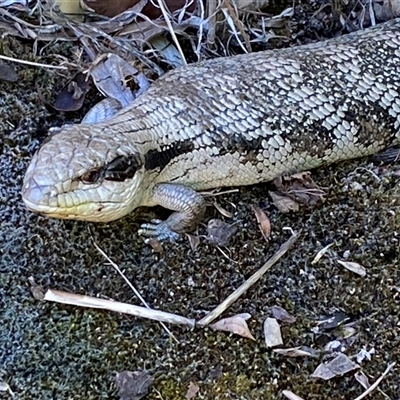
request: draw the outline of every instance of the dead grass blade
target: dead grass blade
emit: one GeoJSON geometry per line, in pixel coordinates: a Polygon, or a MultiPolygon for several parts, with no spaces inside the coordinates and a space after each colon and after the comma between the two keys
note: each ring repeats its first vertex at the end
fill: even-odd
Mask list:
{"type": "MultiPolygon", "coordinates": [[[[141,295],[139,291],[137,290],[123,273],[117,264],[115,264],[101,248],[93,241],[95,247],[100,253],[114,268],[118,273],[125,281],[134,293],[136,296],[147,309],[150,310],[150,306],[148,304],[141,295]]],[[[165,331],[178,343],[179,343],[178,339],[177,339],[163,322],[160,322],[165,331]]]]}

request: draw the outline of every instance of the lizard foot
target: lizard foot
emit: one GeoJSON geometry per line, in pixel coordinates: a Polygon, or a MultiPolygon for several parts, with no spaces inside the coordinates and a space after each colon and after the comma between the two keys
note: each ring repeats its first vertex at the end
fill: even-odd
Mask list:
{"type": "Polygon", "coordinates": [[[166,221],[164,221],[157,219],[153,219],[150,223],[146,223],[141,225],[141,227],[138,232],[140,235],[145,236],[151,238],[155,238],[160,241],[168,240],[173,241],[177,241],[181,236],[177,233],[170,229],[166,221]]]}

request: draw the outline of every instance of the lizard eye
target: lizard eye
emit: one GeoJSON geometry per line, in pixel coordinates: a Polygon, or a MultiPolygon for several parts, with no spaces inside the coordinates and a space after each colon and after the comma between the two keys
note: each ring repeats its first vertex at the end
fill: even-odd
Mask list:
{"type": "Polygon", "coordinates": [[[87,172],[81,176],[81,180],[83,183],[92,184],[97,182],[100,176],[100,171],[95,169],[94,169],[87,172]]]}

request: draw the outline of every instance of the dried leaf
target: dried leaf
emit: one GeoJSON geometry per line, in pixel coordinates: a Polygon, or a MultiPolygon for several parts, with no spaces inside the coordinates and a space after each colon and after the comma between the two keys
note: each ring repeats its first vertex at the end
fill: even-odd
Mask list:
{"type": "Polygon", "coordinates": [[[363,386],[363,388],[367,390],[371,386],[367,377],[362,371],[357,371],[354,376],[357,381],[363,386]]]}
{"type": "Polygon", "coordinates": [[[261,209],[261,208],[255,205],[252,205],[251,207],[256,217],[259,227],[264,238],[267,242],[269,241],[271,234],[271,224],[269,219],[266,215],[261,209]]]}
{"type": "Polygon", "coordinates": [[[74,76],[74,78],[67,83],[59,92],[55,101],[53,105],[47,105],[58,111],[74,111],[79,110],[82,106],[86,95],[90,88],[91,84],[87,79],[87,75],[83,73],[79,73],[74,76]]]}
{"type": "Polygon", "coordinates": [[[365,268],[361,265],[357,263],[353,262],[352,262],[337,260],[338,263],[350,271],[355,273],[363,277],[366,276],[367,272],[365,268]]]}
{"type": "Polygon", "coordinates": [[[116,374],[116,385],[118,389],[120,400],[140,400],[148,394],[149,387],[153,384],[153,378],[145,371],[124,371],[116,374]]]}
{"type": "Polygon", "coordinates": [[[199,245],[200,243],[200,237],[195,235],[193,235],[186,233],[186,237],[188,238],[189,242],[190,245],[192,250],[195,251],[199,245]]]}
{"type": "Polygon", "coordinates": [[[228,224],[221,220],[217,219],[211,219],[208,224],[207,229],[208,232],[207,239],[209,242],[220,246],[224,246],[228,245],[230,238],[237,232],[237,227],[233,225],[228,224]]]}
{"type": "Polygon", "coordinates": [[[304,400],[303,398],[298,396],[292,392],[288,390],[283,390],[282,393],[284,396],[290,400],[304,400]]]}
{"type": "Polygon", "coordinates": [[[296,321],[296,317],[295,317],[290,314],[283,308],[279,306],[275,305],[270,308],[270,309],[274,318],[280,321],[288,323],[293,323],[296,321]]]}
{"type": "Polygon", "coordinates": [[[267,318],[264,323],[264,330],[265,342],[268,348],[269,347],[274,347],[283,345],[283,341],[282,339],[280,327],[276,319],[274,318],[267,318]]]}
{"type": "Polygon", "coordinates": [[[98,90],[107,97],[108,97],[118,100],[123,108],[128,105],[138,96],[149,88],[150,84],[144,75],[122,58],[115,54],[107,54],[102,56],[101,56],[94,62],[94,66],[89,71],[98,90]],[[134,77],[137,83],[138,89],[134,92],[129,85],[134,77]]]}
{"type": "Polygon", "coordinates": [[[224,216],[228,218],[232,218],[233,216],[233,214],[223,208],[219,203],[215,202],[214,201],[214,205],[217,210],[224,216]]]}
{"type": "Polygon", "coordinates": [[[357,363],[360,364],[366,359],[369,361],[371,360],[373,354],[375,354],[375,350],[376,349],[372,348],[368,351],[364,346],[364,348],[360,350],[360,351],[356,356],[357,363]]]}
{"type": "Polygon", "coordinates": [[[400,148],[398,147],[394,147],[392,148],[386,149],[375,156],[373,157],[373,161],[377,163],[389,164],[390,163],[397,162],[400,158],[400,148]]]}
{"type": "Polygon", "coordinates": [[[372,4],[373,10],[375,14],[378,19],[383,21],[387,21],[395,17],[396,17],[400,16],[400,1],[398,0],[384,0],[382,1],[374,1],[372,4]]]}
{"type": "Polygon", "coordinates": [[[175,45],[169,41],[166,37],[162,36],[156,36],[151,39],[149,44],[156,50],[160,58],[165,62],[166,62],[173,67],[176,68],[180,67],[184,65],[184,61],[180,53],[175,45]]]}
{"type": "Polygon", "coordinates": [[[195,397],[197,397],[196,396],[200,389],[198,385],[197,385],[192,382],[190,382],[189,385],[188,390],[185,396],[185,399],[189,400],[195,397]]]}
{"type": "Polygon", "coordinates": [[[277,209],[283,213],[287,213],[291,211],[297,212],[299,209],[299,203],[287,196],[284,196],[277,193],[273,191],[269,191],[269,194],[272,199],[273,203],[276,207],[277,209]]]}
{"type": "Polygon", "coordinates": [[[145,242],[150,245],[155,253],[161,253],[164,251],[163,248],[162,243],[157,239],[153,237],[154,238],[150,238],[145,242]]]}
{"type": "Polygon", "coordinates": [[[337,327],[345,322],[349,320],[349,317],[343,312],[339,310],[332,312],[332,315],[330,315],[323,317],[323,320],[319,321],[318,326],[320,330],[331,330],[337,327]]]}
{"type": "Polygon", "coordinates": [[[287,348],[273,349],[273,351],[281,355],[289,357],[302,357],[307,356],[314,357],[318,357],[320,353],[320,351],[310,348],[306,346],[297,346],[299,347],[287,348]]]}
{"type": "Polygon", "coordinates": [[[339,340],[334,340],[329,342],[324,346],[324,350],[327,352],[339,352],[343,351],[344,348],[342,342],[339,340]]]}
{"type": "Polygon", "coordinates": [[[344,338],[342,339],[347,339],[355,335],[359,332],[359,327],[353,322],[348,324],[343,325],[343,326],[341,330],[341,336],[344,338]]]}
{"type": "Polygon", "coordinates": [[[0,81],[15,82],[18,80],[18,76],[14,69],[10,66],[6,64],[2,63],[0,63],[0,81]]]}
{"type": "Polygon", "coordinates": [[[248,326],[246,322],[246,319],[250,318],[250,314],[239,314],[234,316],[223,319],[215,323],[210,325],[211,328],[218,331],[225,331],[239,335],[243,337],[255,340],[255,339],[249,330],[248,326]]]}
{"type": "Polygon", "coordinates": [[[28,5],[28,0],[0,0],[0,7],[4,7],[15,6],[21,5],[25,7],[28,5]]]}
{"type": "Polygon", "coordinates": [[[6,382],[2,381],[0,381],[0,392],[10,392],[8,393],[12,396],[14,396],[14,394],[10,387],[6,382]]]}
{"type": "Polygon", "coordinates": [[[45,289],[41,286],[37,285],[33,277],[31,276],[32,277],[28,277],[28,281],[30,284],[30,289],[33,296],[36,300],[43,300],[45,296],[44,293],[45,293],[45,289]]]}
{"type": "Polygon", "coordinates": [[[273,182],[278,189],[280,194],[288,196],[299,203],[309,206],[314,206],[317,202],[325,200],[326,193],[324,189],[319,187],[313,180],[310,172],[306,171],[306,172],[297,173],[289,177],[282,177],[276,178],[273,182]]]}
{"type": "Polygon", "coordinates": [[[159,36],[163,32],[168,31],[168,27],[166,21],[153,21],[146,20],[142,21],[135,21],[125,26],[117,33],[121,36],[132,36],[133,40],[137,39],[144,42],[148,42],[155,37],[159,36]]]}
{"type": "Polygon", "coordinates": [[[322,257],[322,256],[336,243],[332,242],[319,251],[311,263],[313,265],[314,265],[319,262],[319,261],[322,257]]]}
{"type": "MultiPolygon", "coordinates": [[[[108,19],[103,19],[95,22],[91,22],[91,27],[93,27],[107,33],[117,32],[124,26],[138,19],[138,13],[140,13],[142,9],[148,2],[148,0],[140,0],[131,8],[125,11],[119,15],[115,17],[108,19]]],[[[90,11],[94,11],[90,7],[86,7],[89,2],[83,3],[85,1],[81,0],[82,8],[90,9],[90,11]]],[[[107,7],[109,2],[108,0],[101,0],[107,7]]],[[[85,26],[80,25],[80,29],[85,30],[85,26]]],[[[85,33],[90,33],[89,28],[85,33]]],[[[99,0],[92,0],[97,3],[99,0]]],[[[119,5],[119,2],[115,2],[115,4],[119,5]]]]}
{"type": "Polygon", "coordinates": [[[352,362],[345,354],[341,353],[339,355],[329,362],[324,364],[319,365],[312,375],[309,377],[322,379],[324,380],[328,380],[333,378],[337,376],[340,376],[360,367],[357,364],[352,362]]]}

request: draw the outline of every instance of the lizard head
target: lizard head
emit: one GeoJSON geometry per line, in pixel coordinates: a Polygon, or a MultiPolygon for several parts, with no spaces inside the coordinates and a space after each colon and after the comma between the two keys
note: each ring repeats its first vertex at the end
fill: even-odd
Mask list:
{"type": "Polygon", "coordinates": [[[106,127],[82,124],[64,127],[46,139],[40,148],[33,157],[25,176],[22,189],[22,199],[29,210],[51,217],[67,219],[74,219],[98,222],[106,222],[121,218],[142,204],[142,184],[144,173],[143,161],[137,150],[128,145],[124,135],[107,136],[107,140],[102,139],[103,135],[97,133],[103,130],[106,136],[106,127]]]}

